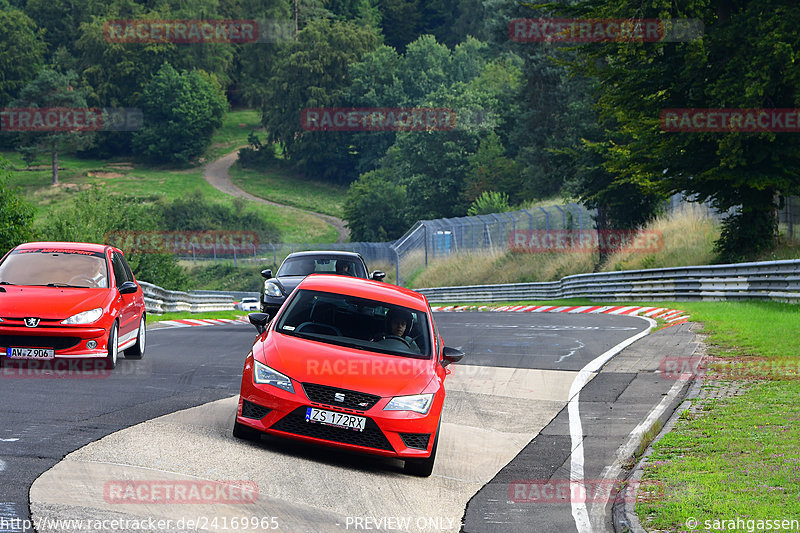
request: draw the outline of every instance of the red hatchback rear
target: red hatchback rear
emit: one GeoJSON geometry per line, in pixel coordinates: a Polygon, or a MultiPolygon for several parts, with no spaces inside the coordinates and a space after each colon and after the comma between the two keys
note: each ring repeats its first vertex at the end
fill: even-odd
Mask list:
{"type": "Polygon", "coordinates": [[[35,242],[17,246],[6,254],[0,262],[0,346],[3,358],[15,360],[46,360],[76,358],[106,358],[108,367],[116,366],[118,352],[123,349],[127,358],[142,358],[145,347],[145,307],[144,296],[120,250],[110,246],[85,243],[59,242],[35,242]]]}
{"type": "Polygon", "coordinates": [[[445,347],[436,329],[428,303],[423,295],[403,288],[371,280],[315,274],[305,278],[269,325],[267,314],[255,313],[250,315],[251,322],[262,331],[245,361],[234,435],[241,438],[255,438],[262,432],[373,454],[404,459],[407,473],[430,476],[434,464],[445,392],[446,366],[461,359],[464,352],[445,347]]]}

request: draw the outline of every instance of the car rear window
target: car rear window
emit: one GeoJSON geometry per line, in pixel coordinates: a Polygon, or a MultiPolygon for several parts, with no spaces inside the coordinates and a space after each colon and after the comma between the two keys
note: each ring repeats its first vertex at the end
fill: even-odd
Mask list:
{"type": "Polygon", "coordinates": [[[306,276],[313,273],[323,273],[334,274],[341,273],[341,269],[337,269],[337,265],[341,268],[342,264],[347,264],[350,268],[349,275],[361,278],[367,278],[367,273],[361,262],[347,257],[326,257],[300,256],[286,259],[276,274],[277,277],[286,276],[306,276]]]}
{"type": "Polygon", "coordinates": [[[103,252],[95,252],[54,248],[19,249],[11,252],[0,265],[0,283],[16,285],[96,288],[109,288],[107,263],[103,252]]]}
{"type": "Polygon", "coordinates": [[[408,357],[427,359],[431,357],[431,348],[428,319],[425,312],[372,300],[318,291],[302,290],[296,292],[288,302],[274,329],[280,333],[332,344],[346,346],[362,350],[408,357]],[[400,335],[392,334],[390,323],[395,316],[403,316],[406,320],[405,331],[400,335]]]}

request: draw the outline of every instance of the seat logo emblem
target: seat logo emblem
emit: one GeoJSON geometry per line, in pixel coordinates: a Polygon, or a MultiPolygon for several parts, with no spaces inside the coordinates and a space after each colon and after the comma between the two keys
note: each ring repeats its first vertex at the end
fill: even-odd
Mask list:
{"type": "Polygon", "coordinates": [[[25,319],[24,317],[24,322],[27,327],[34,328],[38,326],[40,321],[40,319],[39,318],[31,317],[26,317],[25,319]]]}
{"type": "Polygon", "coordinates": [[[341,393],[335,393],[334,397],[335,401],[340,402],[344,402],[345,400],[345,395],[341,393]]]}

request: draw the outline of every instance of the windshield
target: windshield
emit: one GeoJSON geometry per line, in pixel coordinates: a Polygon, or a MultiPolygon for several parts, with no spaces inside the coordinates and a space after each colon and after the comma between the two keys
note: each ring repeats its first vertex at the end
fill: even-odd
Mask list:
{"type": "Polygon", "coordinates": [[[347,346],[363,350],[419,358],[430,358],[429,330],[427,316],[424,312],[376,301],[344,295],[313,291],[303,290],[296,293],[281,316],[275,330],[280,333],[301,337],[332,344],[347,346]]]}
{"type": "Polygon", "coordinates": [[[351,258],[319,257],[300,256],[286,259],[277,273],[276,277],[287,276],[305,276],[314,273],[340,274],[363,278],[367,277],[366,272],[361,262],[351,258]]]}
{"type": "Polygon", "coordinates": [[[0,283],[14,285],[96,288],[109,288],[108,271],[104,253],[50,248],[29,249],[17,250],[11,253],[0,266],[0,283]]]}

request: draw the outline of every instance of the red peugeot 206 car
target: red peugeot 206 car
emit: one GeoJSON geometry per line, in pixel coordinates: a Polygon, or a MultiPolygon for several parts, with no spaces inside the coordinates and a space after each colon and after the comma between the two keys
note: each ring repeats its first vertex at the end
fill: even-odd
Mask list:
{"type": "Polygon", "coordinates": [[[42,360],[68,358],[106,358],[109,369],[116,366],[118,352],[124,349],[126,358],[142,358],[145,348],[145,305],[143,293],[120,250],[106,245],[65,242],[33,242],[14,247],[0,261],[0,346],[2,357],[17,360],[42,360]]]}
{"type": "Polygon", "coordinates": [[[263,312],[248,315],[260,333],[245,362],[238,408],[233,433],[236,437],[250,439],[268,433],[366,453],[403,459],[406,473],[429,477],[434,465],[445,393],[444,382],[448,365],[460,360],[465,354],[459,350],[445,347],[436,327],[426,297],[413,291],[377,281],[314,273],[302,281],[272,321],[263,312]]]}

